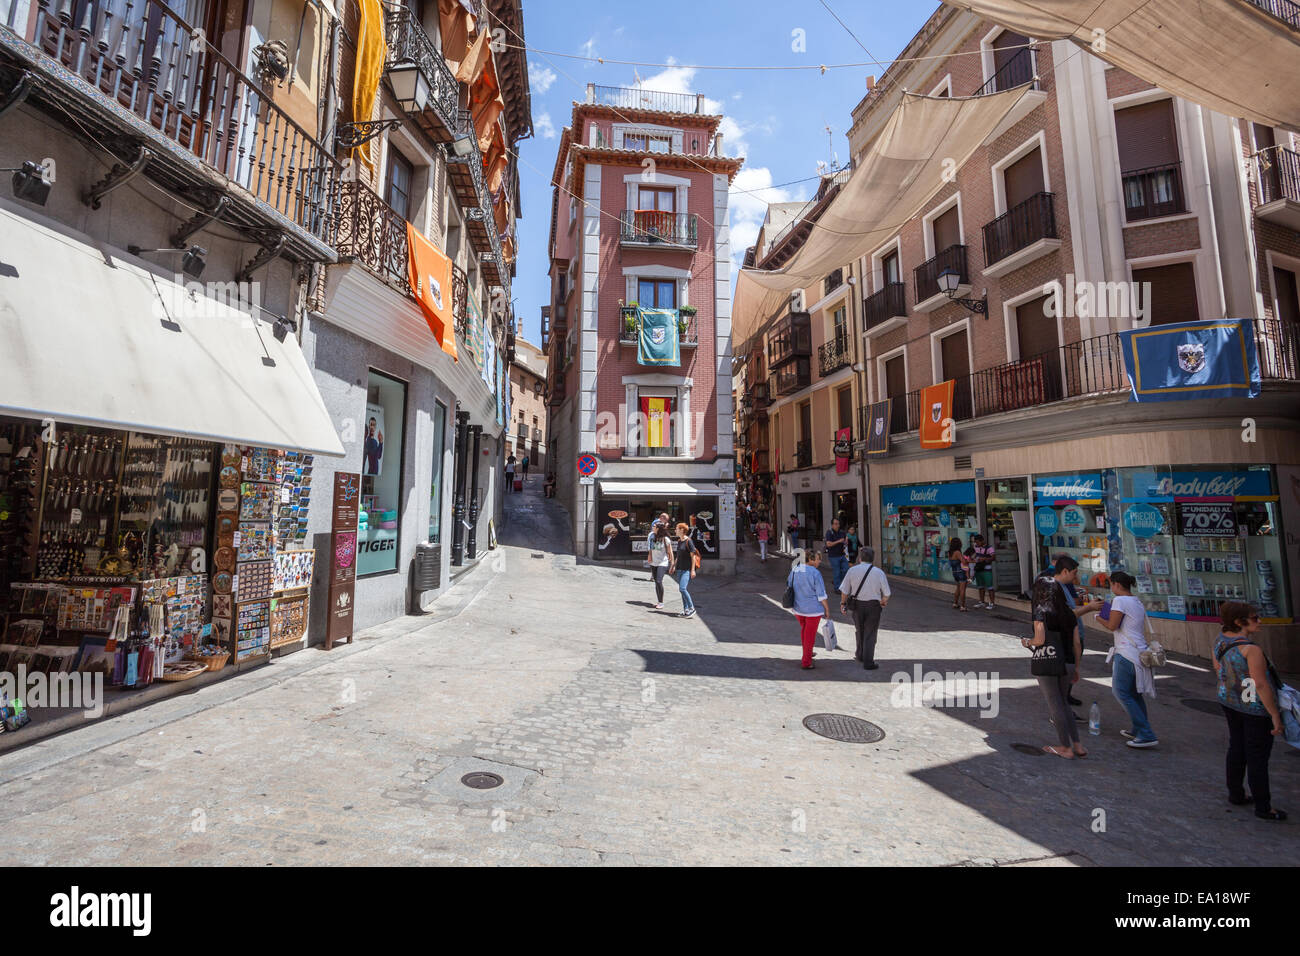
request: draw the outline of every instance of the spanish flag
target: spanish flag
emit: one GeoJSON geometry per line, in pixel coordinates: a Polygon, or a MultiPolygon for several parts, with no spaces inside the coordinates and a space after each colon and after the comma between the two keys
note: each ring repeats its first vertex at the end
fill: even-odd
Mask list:
{"type": "Polygon", "coordinates": [[[452,262],[408,221],[407,225],[408,255],[408,282],[425,316],[427,324],[443,350],[458,362],[455,336],[452,279],[452,262]]]}
{"type": "Polygon", "coordinates": [[[669,416],[671,412],[672,399],[665,397],[643,397],[640,401],[642,414],[645,424],[644,447],[655,448],[669,447],[669,416]]]}
{"type": "Polygon", "coordinates": [[[927,449],[941,449],[950,447],[953,443],[953,430],[951,426],[955,379],[923,388],[920,395],[920,424],[919,435],[921,447],[927,449]]]}

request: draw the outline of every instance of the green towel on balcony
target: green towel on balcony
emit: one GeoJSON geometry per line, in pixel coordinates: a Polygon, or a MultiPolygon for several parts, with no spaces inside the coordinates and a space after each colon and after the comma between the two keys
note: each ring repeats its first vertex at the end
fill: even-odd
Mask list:
{"type": "Polygon", "coordinates": [[[653,366],[680,366],[680,346],[678,330],[678,315],[676,310],[652,309],[638,309],[638,364],[653,366]]]}

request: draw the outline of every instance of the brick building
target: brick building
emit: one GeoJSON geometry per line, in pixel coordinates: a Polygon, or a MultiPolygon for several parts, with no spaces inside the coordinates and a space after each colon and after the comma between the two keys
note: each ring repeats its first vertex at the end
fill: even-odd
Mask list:
{"type": "Polygon", "coordinates": [[[508,423],[508,443],[507,454],[514,454],[520,462],[528,456],[530,474],[546,475],[549,467],[545,390],[547,375],[547,359],[541,349],[525,340],[517,339],[514,357],[509,369],[509,386],[511,393],[512,422],[508,423]]]}

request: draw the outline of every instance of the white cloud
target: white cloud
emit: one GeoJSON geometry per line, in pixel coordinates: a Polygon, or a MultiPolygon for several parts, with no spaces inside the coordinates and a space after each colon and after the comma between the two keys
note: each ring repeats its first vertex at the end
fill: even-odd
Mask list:
{"type": "Polygon", "coordinates": [[[548,67],[542,66],[530,61],[528,65],[528,74],[531,91],[534,95],[545,94],[557,79],[557,74],[548,67]]]}
{"type": "Polygon", "coordinates": [[[805,200],[807,190],[802,186],[796,190],[774,185],[771,170],[765,167],[744,167],[736,176],[731,185],[729,199],[729,218],[731,229],[732,270],[733,274],[739,269],[746,251],[756,240],[769,204],[805,200]]]}
{"type": "MultiPolygon", "coordinates": [[[[596,36],[592,35],[579,49],[582,56],[590,58],[594,58],[599,55],[596,48],[596,36]]],[[[595,65],[587,62],[586,66],[589,67],[595,65]]]]}
{"type": "Polygon", "coordinates": [[[554,139],[557,134],[549,112],[544,112],[534,118],[534,130],[545,139],[554,139]]]}

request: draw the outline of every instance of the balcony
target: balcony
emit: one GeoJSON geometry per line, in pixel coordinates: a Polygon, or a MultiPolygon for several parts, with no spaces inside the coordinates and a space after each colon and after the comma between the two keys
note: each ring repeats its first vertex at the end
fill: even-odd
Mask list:
{"type": "Polygon", "coordinates": [[[881,289],[864,300],[865,330],[867,334],[878,334],[905,324],[907,320],[906,289],[905,282],[892,282],[884,285],[881,289]]]}
{"type": "Polygon", "coordinates": [[[359,180],[340,182],[335,185],[330,241],[341,257],[360,263],[378,277],[408,295],[412,295],[408,282],[408,249],[406,221],[368,186],[359,180]]]}
{"type": "Polygon", "coordinates": [[[1054,194],[1042,191],[1019,204],[983,227],[983,236],[986,267],[983,274],[989,278],[999,277],[1059,248],[1061,244],[1054,212],[1054,194]]]}
{"type": "Polygon", "coordinates": [[[1128,223],[1182,214],[1187,211],[1181,180],[1181,163],[1173,163],[1125,172],[1122,175],[1126,217],[1128,223]]]}
{"type": "Polygon", "coordinates": [[[629,109],[686,114],[704,114],[704,98],[702,94],[652,91],[638,87],[633,88],[613,87],[588,84],[586,102],[625,110],[629,109]]]}
{"type": "Polygon", "coordinates": [[[823,286],[823,296],[827,296],[843,285],[844,278],[842,268],[835,270],[824,279],[823,286]]]}
{"type": "MultiPolygon", "coordinates": [[[[637,346],[639,342],[639,323],[638,308],[623,306],[620,310],[619,345],[637,346]]],[[[679,343],[681,348],[694,348],[698,346],[698,327],[695,313],[683,313],[678,311],[678,322],[679,343]]]]}
{"type": "Polygon", "coordinates": [[[698,217],[694,214],[676,213],[653,210],[623,210],[620,216],[620,241],[623,246],[664,248],[696,249],[698,244],[698,217]]]}
{"type": "Polygon", "coordinates": [[[788,315],[777,324],[769,335],[767,353],[769,369],[774,370],[780,365],[798,359],[803,359],[806,367],[806,361],[812,353],[810,315],[806,312],[795,312],[788,315]]]}
{"type": "Polygon", "coordinates": [[[989,79],[976,93],[977,96],[1002,92],[1031,83],[1031,90],[1039,91],[1040,87],[1037,76],[1035,53],[1032,47],[1022,47],[999,69],[989,79]]]}
{"type": "Polygon", "coordinates": [[[840,334],[818,347],[819,375],[824,378],[849,365],[851,360],[849,342],[847,334],[840,334]]]}
{"type": "Polygon", "coordinates": [[[460,267],[452,263],[452,286],[453,318],[455,331],[463,337],[467,337],[469,333],[468,280],[466,273],[460,267]]]}
{"type": "Polygon", "coordinates": [[[1246,0],[1251,4],[1284,22],[1293,29],[1300,30],[1300,4],[1292,0],[1246,0]]]}
{"type": "Polygon", "coordinates": [[[1300,233],[1300,153],[1281,147],[1274,147],[1259,154],[1256,158],[1257,179],[1259,186],[1259,201],[1255,208],[1256,215],[1261,218],[1300,233]]]}
{"type": "Polygon", "coordinates": [[[262,84],[243,73],[198,31],[158,0],[119,4],[0,0],[0,46],[8,63],[32,72],[38,81],[26,102],[112,154],[123,167],[140,166],[141,174],[200,211],[217,208],[222,222],[262,245],[284,240],[284,253],[301,261],[333,261],[326,242],[328,202],[338,166],[331,153],[275,103],[262,84]]]}
{"type": "Polygon", "coordinates": [[[416,18],[411,8],[403,4],[391,4],[384,7],[384,26],[387,51],[385,74],[397,100],[403,109],[430,138],[439,143],[446,143],[456,139],[462,129],[458,120],[459,85],[440,52],[416,18]]]}
{"type": "Polygon", "coordinates": [[[959,275],[959,282],[954,296],[966,296],[971,288],[967,263],[967,246],[958,244],[945,249],[915,269],[915,290],[916,304],[913,311],[922,312],[931,312],[949,303],[950,299],[939,287],[938,278],[941,273],[950,269],[959,275]]]}
{"type": "Polygon", "coordinates": [[[796,443],[794,458],[794,468],[807,468],[812,466],[813,462],[813,453],[811,440],[806,439],[796,443]]]}
{"type": "Polygon", "coordinates": [[[774,399],[789,395],[809,386],[811,382],[810,360],[805,357],[794,360],[773,371],[768,380],[768,394],[774,399]]]}

